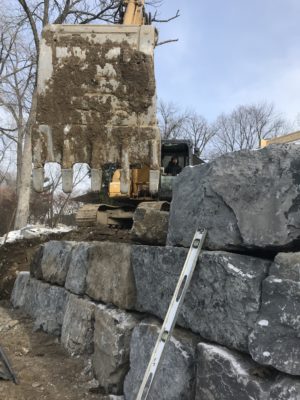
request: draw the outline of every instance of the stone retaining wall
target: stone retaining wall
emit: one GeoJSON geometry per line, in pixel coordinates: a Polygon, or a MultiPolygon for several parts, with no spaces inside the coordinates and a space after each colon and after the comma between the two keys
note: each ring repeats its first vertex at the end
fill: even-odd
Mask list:
{"type": "MultiPolygon", "coordinates": [[[[256,257],[220,251],[205,251],[199,260],[178,321],[179,327],[175,330],[167,349],[153,392],[154,399],[229,400],[265,400],[269,399],[300,400],[300,346],[299,333],[300,295],[299,278],[300,253],[280,253],[274,262],[256,257]]],[[[13,306],[21,308],[35,319],[35,328],[60,336],[62,344],[71,355],[86,355],[91,357],[95,376],[105,392],[116,396],[125,395],[125,400],[134,400],[159,330],[160,319],[164,317],[187,252],[185,248],[143,246],[106,242],[77,243],[52,241],[42,246],[32,264],[31,273],[19,273],[12,295],[13,306]]]]}

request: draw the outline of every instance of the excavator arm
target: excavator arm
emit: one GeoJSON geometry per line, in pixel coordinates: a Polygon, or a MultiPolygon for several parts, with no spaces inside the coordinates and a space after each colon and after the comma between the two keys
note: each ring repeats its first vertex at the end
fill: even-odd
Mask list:
{"type": "Polygon", "coordinates": [[[282,144],[289,143],[297,141],[300,141],[300,131],[296,131],[298,132],[295,132],[280,136],[270,139],[261,139],[260,146],[262,148],[263,148],[272,144],[282,144]]]}
{"type": "Polygon", "coordinates": [[[124,15],[122,23],[125,25],[144,25],[146,22],[144,6],[145,1],[143,0],[124,0],[123,5],[125,9],[124,15]]]}

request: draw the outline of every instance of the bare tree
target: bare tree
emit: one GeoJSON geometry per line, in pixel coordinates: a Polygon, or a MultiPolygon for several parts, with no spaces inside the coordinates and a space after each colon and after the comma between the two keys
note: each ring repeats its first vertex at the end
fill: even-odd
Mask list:
{"type": "Polygon", "coordinates": [[[184,136],[184,126],[187,120],[188,116],[187,112],[181,112],[178,106],[171,102],[165,102],[161,100],[158,106],[158,120],[162,138],[165,139],[177,139],[184,136]]]}
{"type": "Polygon", "coordinates": [[[279,116],[276,114],[273,104],[262,103],[261,104],[255,105],[239,106],[229,114],[223,114],[218,117],[214,126],[216,134],[214,138],[214,152],[219,155],[237,150],[246,149],[253,149],[259,146],[261,139],[268,137],[274,137],[284,133],[286,122],[279,116]]]}
{"type": "Polygon", "coordinates": [[[187,116],[186,120],[184,124],[184,137],[192,141],[195,153],[199,156],[203,153],[209,143],[210,143],[216,132],[208,123],[205,118],[194,111],[191,111],[187,116]]]}
{"type": "MultiPolygon", "coordinates": [[[[20,8],[16,8],[15,17],[26,26],[25,33],[28,44],[32,41],[34,45],[33,84],[31,101],[31,105],[23,132],[23,143],[22,160],[20,164],[20,171],[18,204],[16,213],[15,228],[17,229],[25,225],[27,221],[29,213],[29,208],[31,172],[31,133],[35,118],[37,100],[36,83],[36,69],[39,56],[41,32],[44,26],[50,23],[58,24],[69,23],[85,24],[93,22],[113,22],[118,21],[119,12],[124,1],[118,0],[41,0],[13,0],[14,5],[20,8]]],[[[162,4],[162,0],[150,0],[145,3],[156,8],[162,4]]]]}

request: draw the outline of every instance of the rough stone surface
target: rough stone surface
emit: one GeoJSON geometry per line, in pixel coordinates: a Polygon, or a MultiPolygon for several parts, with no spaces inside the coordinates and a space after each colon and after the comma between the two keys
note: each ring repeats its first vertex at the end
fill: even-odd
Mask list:
{"type": "Polygon", "coordinates": [[[159,245],[165,245],[166,243],[168,228],[169,216],[169,212],[165,211],[161,211],[156,209],[148,208],[138,207],[134,214],[133,221],[133,225],[131,233],[133,238],[141,242],[146,244],[159,245]]]}
{"type": "Polygon", "coordinates": [[[261,364],[270,365],[279,370],[294,375],[300,375],[300,290],[299,267],[300,253],[293,254],[280,254],[276,257],[275,261],[270,270],[270,275],[263,283],[262,305],[260,313],[254,329],[250,336],[249,343],[250,352],[253,358],[261,364]]]}
{"type": "Polygon", "coordinates": [[[300,400],[300,380],[298,379],[293,378],[289,377],[280,377],[274,385],[272,386],[268,400],[300,400]]]}
{"type": "Polygon", "coordinates": [[[11,297],[11,301],[12,305],[16,308],[20,308],[24,306],[26,298],[26,294],[30,279],[30,275],[29,272],[24,271],[26,272],[20,272],[17,277],[15,281],[11,297]]]}
{"type": "Polygon", "coordinates": [[[197,379],[196,400],[269,400],[269,394],[271,383],[274,378],[271,371],[256,364],[250,357],[234,351],[230,351],[224,347],[201,343],[198,346],[197,379]]]}
{"type": "Polygon", "coordinates": [[[44,244],[43,255],[41,261],[41,271],[43,280],[53,284],[57,284],[63,286],[67,275],[70,262],[72,249],[75,243],[76,242],[58,241],[51,241],[44,244]]]}
{"type": "Polygon", "coordinates": [[[99,242],[94,244],[90,249],[90,263],[86,280],[86,292],[92,299],[106,303],[111,303],[122,309],[130,309],[134,308],[136,297],[136,292],[133,272],[131,262],[131,245],[123,243],[105,242],[99,242]]]}
{"type": "Polygon", "coordinates": [[[300,146],[293,144],[270,146],[258,151],[240,151],[227,154],[207,164],[185,168],[178,177],[174,189],[171,207],[168,240],[168,244],[189,247],[195,231],[198,226],[208,229],[207,247],[214,250],[249,249],[264,249],[275,250],[286,249],[293,245],[295,240],[300,239],[300,184],[300,146]]]}
{"type": "Polygon", "coordinates": [[[72,294],[70,294],[63,321],[61,337],[61,343],[71,355],[88,354],[93,354],[94,321],[94,312],[96,305],[87,299],[79,298],[72,294]]]}
{"type": "Polygon", "coordinates": [[[94,244],[82,242],[76,245],[73,249],[71,255],[69,267],[66,278],[65,287],[70,291],[75,294],[81,295],[85,293],[86,287],[86,279],[89,263],[89,248],[94,244]]]}
{"type": "Polygon", "coordinates": [[[140,319],[138,316],[121,311],[117,309],[110,308],[100,305],[96,308],[95,315],[94,348],[93,361],[93,369],[97,380],[106,393],[113,394],[123,394],[123,384],[125,376],[129,369],[129,361],[130,341],[133,329],[138,323],[140,319]]]}
{"type": "MultiPolygon", "coordinates": [[[[167,346],[154,383],[151,389],[151,398],[158,400],[194,400],[195,392],[195,364],[196,348],[199,338],[192,334],[182,330],[176,329],[167,346]]],[[[138,391],[148,364],[153,349],[159,333],[160,325],[156,320],[145,320],[134,329],[131,341],[130,356],[130,370],[125,380],[124,387],[124,392],[126,400],[135,400],[138,391]]]]}
{"type": "Polygon", "coordinates": [[[56,286],[51,286],[51,285],[32,278],[31,277],[26,288],[24,307],[25,312],[35,319],[34,325],[35,329],[41,329],[48,333],[56,335],[60,335],[64,316],[69,296],[69,293],[64,288],[56,286]]]}
{"type": "Polygon", "coordinates": [[[37,279],[41,279],[43,278],[42,269],[42,261],[44,249],[44,245],[41,245],[36,252],[33,257],[30,267],[30,272],[31,276],[37,279]]]}
{"type": "MultiPolygon", "coordinates": [[[[205,252],[200,257],[178,319],[178,324],[189,329],[207,339],[243,351],[248,351],[248,336],[254,326],[259,311],[261,299],[261,284],[267,273],[270,262],[262,259],[224,252],[205,252]]],[[[132,258],[137,290],[137,307],[139,311],[151,313],[163,319],[165,316],[187,254],[187,250],[182,248],[139,246],[133,246],[132,258]]]]}

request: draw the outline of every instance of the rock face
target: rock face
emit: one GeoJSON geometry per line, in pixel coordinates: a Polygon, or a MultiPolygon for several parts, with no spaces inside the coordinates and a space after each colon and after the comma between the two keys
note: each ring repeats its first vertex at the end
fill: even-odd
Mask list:
{"type": "Polygon", "coordinates": [[[24,306],[26,299],[26,294],[30,279],[30,275],[29,272],[20,272],[17,277],[15,281],[11,297],[11,302],[14,308],[20,308],[24,306]]]}
{"type": "MultiPolygon", "coordinates": [[[[225,252],[208,252],[204,251],[197,265],[188,291],[178,319],[178,324],[189,329],[207,339],[243,351],[248,351],[248,336],[254,326],[259,311],[261,299],[261,284],[267,273],[270,262],[257,258],[225,252]]],[[[187,250],[182,248],[139,246],[134,246],[132,254],[132,261],[136,283],[137,293],[137,307],[139,311],[151,313],[163,319],[165,316],[187,254],[187,250]]]]}
{"type": "Polygon", "coordinates": [[[139,320],[138,316],[100,305],[96,307],[95,316],[94,349],[93,360],[93,369],[100,386],[108,394],[123,394],[123,384],[125,376],[129,369],[129,361],[130,341],[134,327],[138,324],[139,320]]]}
{"type": "Polygon", "coordinates": [[[144,207],[142,202],[142,204],[138,206],[134,214],[133,219],[133,225],[131,233],[133,238],[137,240],[142,243],[154,245],[165,245],[166,243],[168,228],[169,216],[169,212],[160,210],[154,208],[144,207]]]}
{"type": "Polygon", "coordinates": [[[300,400],[300,383],[298,378],[298,380],[288,377],[284,377],[284,376],[278,379],[277,379],[276,383],[272,386],[268,400],[300,400]]]}
{"type": "Polygon", "coordinates": [[[105,242],[97,242],[90,248],[89,257],[89,267],[86,279],[86,292],[92,299],[106,303],[111,303],[122,309],[131,309],[135,306],[136,292],[133,272],[131,262],[131,245],[123,243],[105,242]]]}
{"type": "Polygon", "coordinates": [[[65,282],[69,267],[71,256],[72,249],[75,243],[74,242],[60,241],[50,241],[43,245],[36,255],[31,266],[32,275],[38,279],[42,279],[48,282],[53,284],[57,284],[63,286],[65,282]]]}
{"type": "Polygon", "coordinates": [[[80,243],[75,246],[71,254],[69,267],[66,278],[65,287],[70,291],[75,294],[82,295],[85,293],[86,287],[86,277],[88,269],[89,263],[89,250],[93,244],[89,243],[80,243]]]}
{"type": "Polygon", "coordinates": [[[270,371],[265,368],[258,365],[249,357],[236,352],[230,351],[224,347],[200,343],[198,347],[197,378],[196,400],[268,400],[271,381],[270,371]]]}
{"type": "MultiPolygon", "coordinates": [[[[151,390],[151,398],[158,400],[194,400],[195,392],[195,366],[196,346],[199,339],[194,335],[178,329],[174,333],[166,348],[164,355],[151,390]]],[[[137,394],[149,361],[153,349],[159,333],[160,325],[154,319],[144,321],[134,329],[131,341],[130,356],[130,371],[126,377],[124,385],[124,392],[126,400],[135,400],[137,394]]]]}
{"type": "Polygon", "coordinates": [[[300,163],[299,159],[300,151],[299,146],[290,144],[270,146],[258,151],[243,151],[227,154],[205,165],[185,168],[178,177],[174,189],[171,207],[168,240],[168,244],[189,247],[196,228],[200,226],[208,229],[207,247],[211,249],[223,250],[268,249],[276,250],[285,249],[292,245],[300,236],[300,202],[300,163]]]}
{"type": "Polygon", "coordinates": [[[69,293],[64,288],[56,286],[51,286],[51,285],[32,278],[31,277],[26,288],[24,307],[25,312],[35,319],[35,324],[34,322],[35,329],[43,329],[45,332],[56,335],[60,335],[64,316],[69,296],[69,293]]]}
{"type": "Polygon", "coordinates": [[[294,375],[300,375],[300,322],[299,318],[300,312],[300,253],[292,254],[280,254],[276,257],[275,262],[270,271],[270,276],[264,281],[263,286],[262,307],[255,328],[250,336],[249,347],[252,357],[261,364],[270,365],[279,370],[294,375]]]}
{"type": "Polygon", "coordinates": [[[68,301],[63,321],[61,337],[61,342],[67,351],[72,355],[89,354],[93,354],[94,324],[94,312],[96,305],[87,299],[83,299],[71,294],[68,301]]]}

